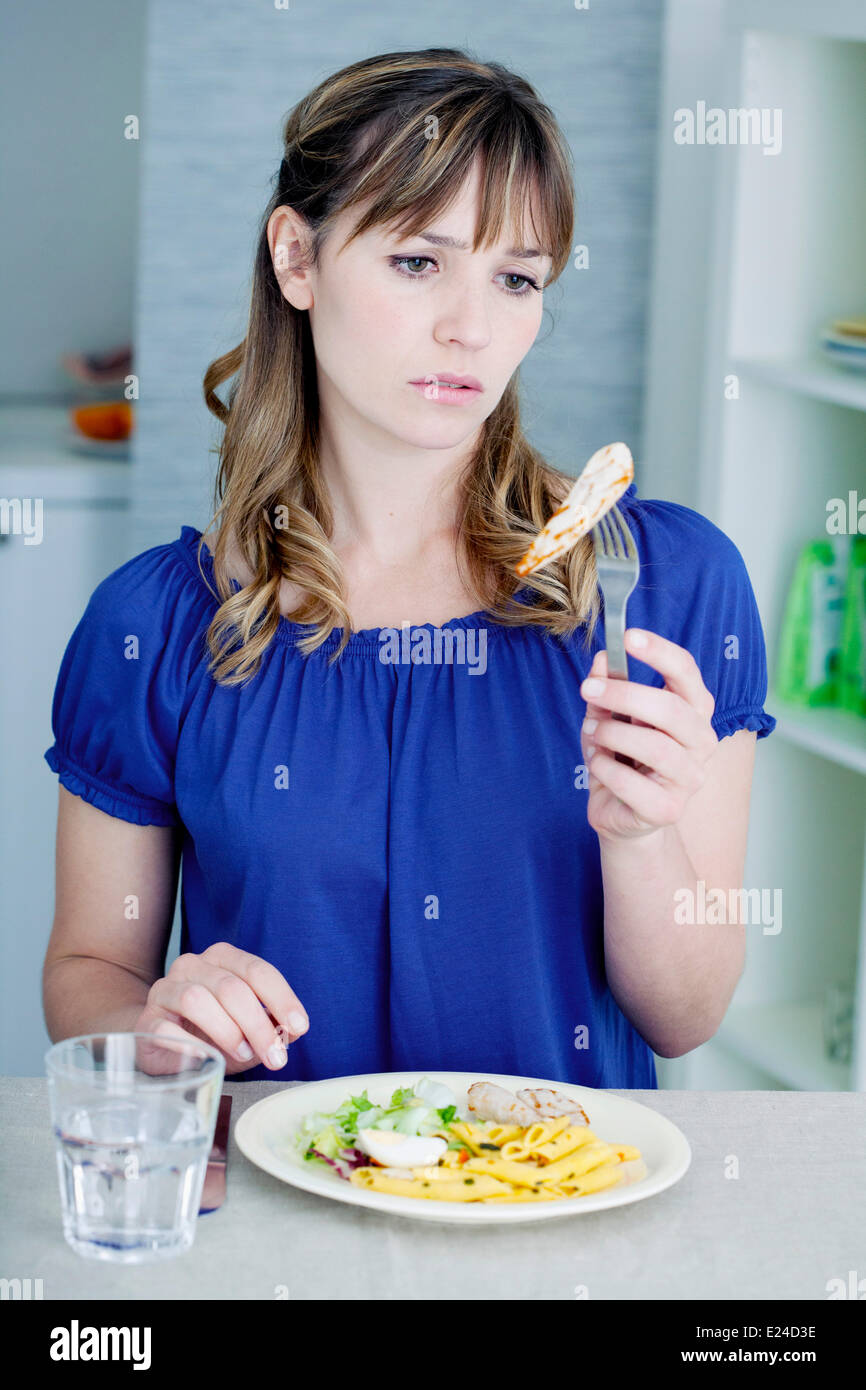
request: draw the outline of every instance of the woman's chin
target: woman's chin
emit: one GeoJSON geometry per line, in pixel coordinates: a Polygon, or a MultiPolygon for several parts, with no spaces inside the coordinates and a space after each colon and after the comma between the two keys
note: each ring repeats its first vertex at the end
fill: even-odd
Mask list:
{"type": "Polygon", "coordinates": [[[423,421],[406,422],[402,429],[398,426],[394,431],[395,435],[408,445],[419,449],[432,450],[453,448],[472,438],[479,428],[482,422],[477,419],[470,421],[467,413],[461,412],[461,419],[453,418],[458,412],[449,412],[449,418],[423,421]]]}

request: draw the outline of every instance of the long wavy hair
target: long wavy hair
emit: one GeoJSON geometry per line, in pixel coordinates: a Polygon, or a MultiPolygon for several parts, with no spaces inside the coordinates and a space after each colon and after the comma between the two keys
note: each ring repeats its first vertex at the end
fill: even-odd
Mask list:
{"type": "MultiPolygon", "coordinates": [[[[237,347],[210,363],[203,378],[204,400],[223,425],[211,526],[219,522],[212,567],[221,603],[206,632],[212,674],[221,684],[236,685],[254,674],[281,621],[279,594],[283,576],[305,594],[290,619],[313,628],[296,643],[306,656],[327,641],[335,626],[344,629],[330,659],[337,660],[352,633],[341,566],[331,544],[332,506],[317,464],[319,426],[314,347],[307,312],[292,307],[279,288],[266,235],[274,209],[287,204],[307,220],[310,264],[317,265],[325,238],[341,211],[365,204],[348,240],[381,223],[417,235],[457,196],[478,159],[482,192],[473,250],[495,244],[507,218],[528,211],[538,242],[552,257],[549,285],[569,264],[574,223],[574,188],[570,152],[553,115],[526,80],[496,62],[482,63],[457,48],[386,53],[349,65],[321,82],[288,114],[283,131],[284,157],[260,225],[246,336],[237,347]],[[225,562],[230,534],[255,578],[235,593],[225,562]],[[234,376],[225,404],[215,388],[234,376]]],[[[588,646],[600,610],[593,544],[587,535],[564,557],[520,582],[512,567],[573,485],[573,477],[547,463],[522,433],[516,371],[488,419],[459,481],[457,565],[493,621],[508,625],[542,624],[553,635],[567,635],[584,622],[588,646]]]]}

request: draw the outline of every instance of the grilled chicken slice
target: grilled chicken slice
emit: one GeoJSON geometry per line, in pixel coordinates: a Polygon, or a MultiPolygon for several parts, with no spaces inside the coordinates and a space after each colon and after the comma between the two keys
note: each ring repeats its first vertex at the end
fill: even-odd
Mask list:
{"type": "Polygon", "coordinates": [[[536,1122],[539,1117],[536,1109],[507,1090],[490,1082],[476,1082],[470,1086],[467,1093],[469,1112],[479,1119],[491,1121],[502,1124],[515,1124],[526,1126],[536,1122]]]}
{"type": "Polygon", "coordinates": [[[588,533],[619,499],[633,480],[634,468],[631,452],[623,442],[617,442],[600,449],[593,454],[562,504],[553,514],[515,567],[516,573],[522,576],[530,574],[547,562],[564,554],[583,536],[588,533]]]}
{"type": "Polygon", "coordinates": [[[569,1116],[573,1124],[589,1124],[588,1117],[580,1104],[570,1097],[551,1089],[522,1089],[517,1092],[517,1097],[535,1111],[535,1119],[550,1119],[565,1115],[569,1116]]]}

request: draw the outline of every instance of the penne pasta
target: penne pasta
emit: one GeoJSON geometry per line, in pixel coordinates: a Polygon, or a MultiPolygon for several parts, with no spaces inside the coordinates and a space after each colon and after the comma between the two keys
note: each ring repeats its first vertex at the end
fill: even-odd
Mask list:
{"type": "Polygon", "coordinates": [[[510,1141],[502,1146],[503,1157],[515,1159],[531,1155],[562,1132],[569,1127],[569,1116],[563,1116],[530,1125],[524,1132],[522,1138],[510,1141]]]}
{"type": "Polygon", "coordinates": [[[488,1141],[500,1145],[520,1136],[522,1132],[521,1126],[517,1124],[490,1124],[486,1130],[488,1141]]]}
{"type": "Polygon", "coordinates": [[[526,1132],[525,1141],[528,1147],[534,1150],[553,1139],[569,1126],[569,1118],[566,1114],[556,1118],[539,1122],[529,1127],[526,1132]]]}
{"type": "Polygon", "coordinates": [[[561,1187],[568,1196],[580,1196],[615,1185],[621,1181],[623,1176],[622,1165],[618,1163],[603,1164],[584,1174],[573,1183],[562,1182],[561,1187]]]}
{"type": "Polygon", "coordinates": [[[525,1145],[522,1140],[516,1139],[508,1142],[502,1145],[501,1150],[502,1157],[509,1160],[521,1160],[527,1157],[528,1152],[525,1145]]]}
{"type": "Polygon", "coordinates": [[[465,1162],[456,1169],[449,1166],[435,1165],[419,1166],[411,1170],[414,1177],[422,1180],[437,1181],[454,1181],[465,1166],[465,1162]]]}
{"type": "Polygon", "coordinates": [[[493,1195],[485,1198],[485,1202],[496,1203],[502,1203],[536,1201],[554,1200],[560,1197],[570,1195],[555,1188],[540,1187],[537,1191],[524,1188],[515,1188],[508,1192],[493,1195]]]}
{"type": "Polygon", "coordinates": [[[486,1199],[503,1190],[503,1184],[491,1175],[473,1173],[462,1176],[453,1176],[450,1181],[435,1181],[420,1179],[404,1179],[383,1177],[374,1167],[358,1167],[351,1173],[349,1181],[357,1186],[398,1195],[417,1197],[423,1199],[466,1202],[486,1199]]]}
{"type": "Polygon", "coordinates": [[[550,1162],[571,1153],[578,1148],[593,1142],[599,1142],[597,1136],[583,1124],[577,1126],[571,1125],[563,1130],[552,1139],[535,1150],[536,1154],[542,1162],[550,1162]]]}
{"type": "Polygon", "coordinates": [[[523,1188],[530,1188],[544,1183],[546,1169],[531,1162],[500,1159],[493,1157],[477,1157],[469,1159],[462,1167],[472,1173],[489,1174],[523,1188]]]}
{"type": "Polygon", "coordinates": [[[611,1146],[600,1141],[596,1141],[579,1149],[552,1163],[539,1168],[539,1181],[546,1182],[559,1183],[563,1185],[572,1179],[577,1180],[592,1169],[612,1159],[615,1153],[611,1146]]]}
{"type": "Polygon", "coordinates": [[[465,1122],[452,1122],[451,1128],[452,1136],[463,1140],[469,1150],[474,1154],[483,1154],[491,1150],[485,1147],[495,1142],[490,1137],[488,1132],[483,1126],[465,1122]]]}

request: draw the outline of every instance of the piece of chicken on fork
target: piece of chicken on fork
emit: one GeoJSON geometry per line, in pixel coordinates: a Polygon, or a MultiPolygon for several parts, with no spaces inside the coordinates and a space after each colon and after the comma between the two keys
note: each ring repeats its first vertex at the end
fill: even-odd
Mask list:
{"type": "Polygon", "coordinates": [[[616,442],[596,451],[589,460],[562,504],[553,514],[514,569],[519,576],[529,575],[551,560],[562,556],[596,525],[628,488],[634,478],[634,466],[631,452],[623,442],[616,442]]]}

